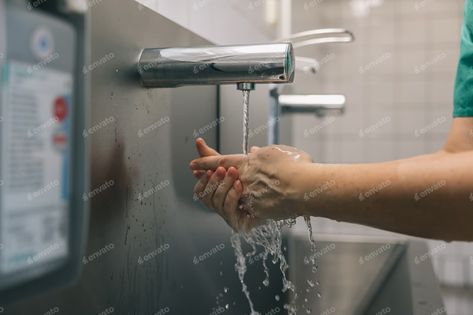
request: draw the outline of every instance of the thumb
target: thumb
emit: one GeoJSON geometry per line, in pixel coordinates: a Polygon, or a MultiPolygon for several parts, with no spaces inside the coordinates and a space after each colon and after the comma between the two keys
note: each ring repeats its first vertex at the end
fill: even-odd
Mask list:
{"type": "Polygon", "coordinates": [[[196,140],[196,147],[198,152],[201,157],[210,156],[220,155],[219,153],[207,145],[204,139],[203,138],[199,138],[197,139],[196,140]]]}

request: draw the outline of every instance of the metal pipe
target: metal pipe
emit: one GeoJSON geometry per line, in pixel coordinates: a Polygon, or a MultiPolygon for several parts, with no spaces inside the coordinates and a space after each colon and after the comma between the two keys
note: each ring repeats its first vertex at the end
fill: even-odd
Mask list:
{"type": "MultiPolygon", "coordinates": [[[[145,87],[176,87],[188,85],[214,85],[248,83],[291,83],[294,79],[294,70],[295,66],[293,48],[291,43],[276,43],[271,44],[228,46],[217,46],[182,48],[164,48],[144,49],[138,63],[138,71],[141,77],[142,83],[145,87]]],[[[240,86],[248,89],[248,86],[240,86]]]]}

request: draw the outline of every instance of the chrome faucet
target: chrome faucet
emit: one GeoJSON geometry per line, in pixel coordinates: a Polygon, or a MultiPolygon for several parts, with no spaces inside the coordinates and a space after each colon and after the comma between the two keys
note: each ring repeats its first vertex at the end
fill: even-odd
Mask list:
{"type": "Polygon", "coordinates": [[[292,43],[273,43],[271,44],[224,46],[195,47],[187,48],[156,48],[143,50],[138,63],[138,71],[141,77],[142,83],[145,87],[176,87],[188,85],[209,85],[236,84],[238,89],[243,90],[254,89],[254,84],[263,83],[291,83],[294,79],[295,62],[292,43]]]}
{"type": "MultiPolygon", "coordinates": [[[[323,117],[330,114],[343,114],[345,110],[346,97],[342,95],[282,95],[278,87],[275,85],[270,88],[270,107],[268,139],[268,144],[279,144],[280,120],[282,114],[295,113],[312,113],[319,117],[323,117]]],[[[278,40],[292,40],[294,49],[323,44],[336,43],[349,43],[353,42],[355,38],[352,32],[341,28],[331,28],[327,29],[315,29],[293,34],[288,37],[278,40]]],[[[315,74],[320,70],[320,65],[316,59],[306,57],[296,56],[297,70],[315,74]]]]}
{"type": "MultiPolygon", "coordinates": [[[[138,63],[138,70],[144,87],[176,87],[188,85],[206,85],[237,84],[237,89],[250,89],[257,83],[292,83],[294,79],[294,72],[296,60],[294,56],[293,44],[284,41],[302,40],[294,43],[294,47],[301,47],[329,43],[338,43],[351,42],[354,38],[352,33],[344,29],[332,29],[317,29],[294,34],[278,43],[247,45],[194,47],[182,48],[151,48],[143,50],[138,63]]],[[[306,63],[302,68],[313,73],[317,72],[319,66],[316,60],[305,57],[298,57],[301,63],[306,63]]]]}
{"type": "Polygon", "coordinates": [[[346,102],[346,98],[344,95],[304,94],[280,94],[279,89],[275,85],[270,91],[270,112],[268,136],[268,144],[279,144],[280,126],[280,120],[283,114],[297,114],[301,113],[308,114],[306,113],[313,114],[321,118],[330,115],[340,115],[345,112],[346,102]]]}
{"type": "Polygon", "coordinates": [[[278,95],[278,103],[281,109],[281,114],[290,113],[312,113],[319,117],[323,117],[329,114],[343,114],[345,110],[346,97],[343,95],[317,95],[314,94],[310,95],[278,95]]]}
{"type": "MultiPolygon", "coordinates": [[[[329,28],[327,29],[314,29],[293,34],[286,38],[277,39],[280,41],[292,41],[294,49],[323,44],[338,43],[352,43],[355,39],[353,33],[345,29],[339,28],[329,28]]],[[[296,65],[296,69],[308,73],[317,73],[320,69],[320,65],[316,59],[307,57],[295,55],[296,65]]]]}

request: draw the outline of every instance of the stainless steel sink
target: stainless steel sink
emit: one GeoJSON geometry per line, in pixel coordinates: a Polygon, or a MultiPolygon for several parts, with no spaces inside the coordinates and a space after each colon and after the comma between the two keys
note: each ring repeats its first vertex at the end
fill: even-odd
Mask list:
{"type": "Polygon", "coordinates": [[[310,245],[306,238],[296,236],[292,236],[289,241],[290,277],[298,289],[298,296],[296,304],[300,314],[304,314],[306,309],[310,310],[310,314],[377,315],[419,315],[446,314],[443,304],[439,287],[430,261],[429,250],[424,242],[411,241],[405,242],[381,241],[346,241],[342,240],[332,241],[327,239],[317,241],[317,248],[316,253],[318,269],[315,273],[312,271],[313,265],[304,263],[304,258],[310,250],[310,245]],[[312,283],[319,283],[312,288],[308,284],[308,280],[312,283]]]}

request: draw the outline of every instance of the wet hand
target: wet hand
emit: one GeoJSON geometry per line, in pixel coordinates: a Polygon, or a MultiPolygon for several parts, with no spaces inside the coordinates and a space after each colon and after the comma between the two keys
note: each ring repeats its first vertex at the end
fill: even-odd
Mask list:
{"type": "MultiPolygon", "coordinates": [[[[238,178],[239,174],[235,167],[228,167],[228,170],[222,167],[210,169],[196,168],[191,161],[191,166],[194,175],[198,180],[194,188],[194,198],[199,199],[209,208],[213,209],[232,227],[236,230],[249,229],[251,226],[243,226],[249,222],[242,217],[247,214],[242,211],[237,211],[243,190],[241,182],[238,178]]],[[[214,157],[222,159],[227,164],[234,163],[236,166],[244,157],[244,155],[236,155],[233,157],[223,156],[213,149],[208,146],[202,138],[196,139],[196,147],[200,157],[214,157]]]]}
{"type": "Polygon", "coordinates": [[[201,178],[196,186],[196,191],[206,195],[202,199],[206,205],[217,210],[235,230],[247,230],[264,223],[266,219],[284,219],[299,216],[298,206],[302,208],[303,198],[295,182],[295,176],[304,174],[303,163],[311,163],[312,159],[308,154],[291,147],[283,146],[271,146],[262,148],[253,148],[248,155],[217,155],[202,157],[191,162],[191,168],[200,172],[205,172],[205,178],[201,178]],[[221,189],[219,182],[224,182],[228,176],[227,182],[221,189]],[[233,188],[228,188],[231,182],[235,183],[233,188]],[[239,172],[233,171],[235,167],[239,172]],[[240,179],[238,179],[238,172],[240,173],[240,179]]]}
{"type": "Polygon", "coordinates": [[[241,181],[238,178],[238,172],[236,168],[232,166],[227,169],[219,167],[214,171],[208,170],[200,176],[199,180],[195,186],[194,191],[194,198],[199,199],[209,208],[213,209],[236,231],[247,231],[260,224],[260,221],[251,217],[249,213],[242,209],[240,205],[240,201],[242,197],[243,189],[241,181]]]}

